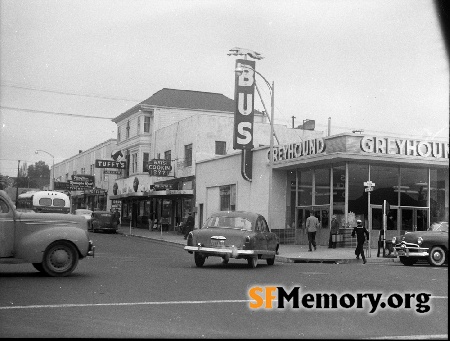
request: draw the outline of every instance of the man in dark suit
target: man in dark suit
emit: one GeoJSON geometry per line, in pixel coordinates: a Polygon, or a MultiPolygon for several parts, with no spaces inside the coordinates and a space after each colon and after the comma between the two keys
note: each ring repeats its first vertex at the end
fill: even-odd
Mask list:
{"type": "Polygon", "coordinates": [[[192,231],[194,227],[195,221],[194,217],[193,217],[191,212],[189,212],[188,215],[187,219],[185,223],[185,232],[184,239],[187,239],[188,234],[192,231]]]}
{"type": "Polygon", "coordinates": [[[352,237],[357,237],[357,246],[355,250],[355,254],[357,259],[359,259],[360,254],[363,260],[363,264],[366,264],[366,260],[364,252],[364,248],[365,236],[367,237],[367,240],[369,240],[369,234],[367,230],[363,225],[362,227],[362,222],[359,218],[357,221],[357,226],[353,229],[352,233],[352,237]]]}

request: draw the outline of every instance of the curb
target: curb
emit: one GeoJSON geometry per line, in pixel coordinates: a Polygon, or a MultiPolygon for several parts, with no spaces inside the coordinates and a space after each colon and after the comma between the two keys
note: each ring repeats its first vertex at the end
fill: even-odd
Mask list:
{"type": "MultiPolygon", "coordinates": [[[[355,259],[351,259],[321,258],[303,258],[289,257],[276,255],[275,260],[282,263],[317,263],[336,264],[363,263],[359,260],[355,259]]],[[[184,246],[184,243],[181,243],[163,239],[153,238],[149,237],[130,234],[119,231],[117,231],[117,235],[118,234],[128,237],[135,237],[144,239],[148,239],[156,241],[180,245],[184,246]]],[[[366,264],[378,264],[383,263],[398,262],[398,258],[368,258],[366,264]]]]}

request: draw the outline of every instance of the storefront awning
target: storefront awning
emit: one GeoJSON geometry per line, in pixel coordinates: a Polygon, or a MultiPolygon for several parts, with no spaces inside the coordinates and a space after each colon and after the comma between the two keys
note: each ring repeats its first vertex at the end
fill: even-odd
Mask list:
{"type": "Polygon", "coordinates": [[[112,195],[108,198],[111,200],[119,200],[127,198],[134,198],[155,197],[178,196],[193,196],[194,192],[193,190],[172,190],[166,189],[168,190],[152,191],[136,192],[132,192],[115,195],[112,195]]]}

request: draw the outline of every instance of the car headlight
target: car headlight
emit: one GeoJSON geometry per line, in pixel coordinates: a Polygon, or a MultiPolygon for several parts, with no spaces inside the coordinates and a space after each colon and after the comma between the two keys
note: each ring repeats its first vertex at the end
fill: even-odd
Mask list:
{"type": "Polygon", "coordinates": [[[421,245],[423,241],[423,238],[422,237],[418,237],[418,242],[417,240],[418,245],[421,245]]]}
{"type": "Polygon", "coordinates": [[[396,244],[396,238],[395,235],[392,239],[392,244],[396,244]]]}

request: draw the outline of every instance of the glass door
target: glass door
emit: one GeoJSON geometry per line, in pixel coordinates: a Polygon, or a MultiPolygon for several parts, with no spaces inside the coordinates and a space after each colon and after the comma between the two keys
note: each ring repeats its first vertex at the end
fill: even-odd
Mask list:
{"type": "Polygon", "coordinates": [[[418,208],[401,208],[401,229],[400,234],[402,235],[406,233],[406,232],[423,231],[427,230],[428,226],[428,209],[418,208]]]}

